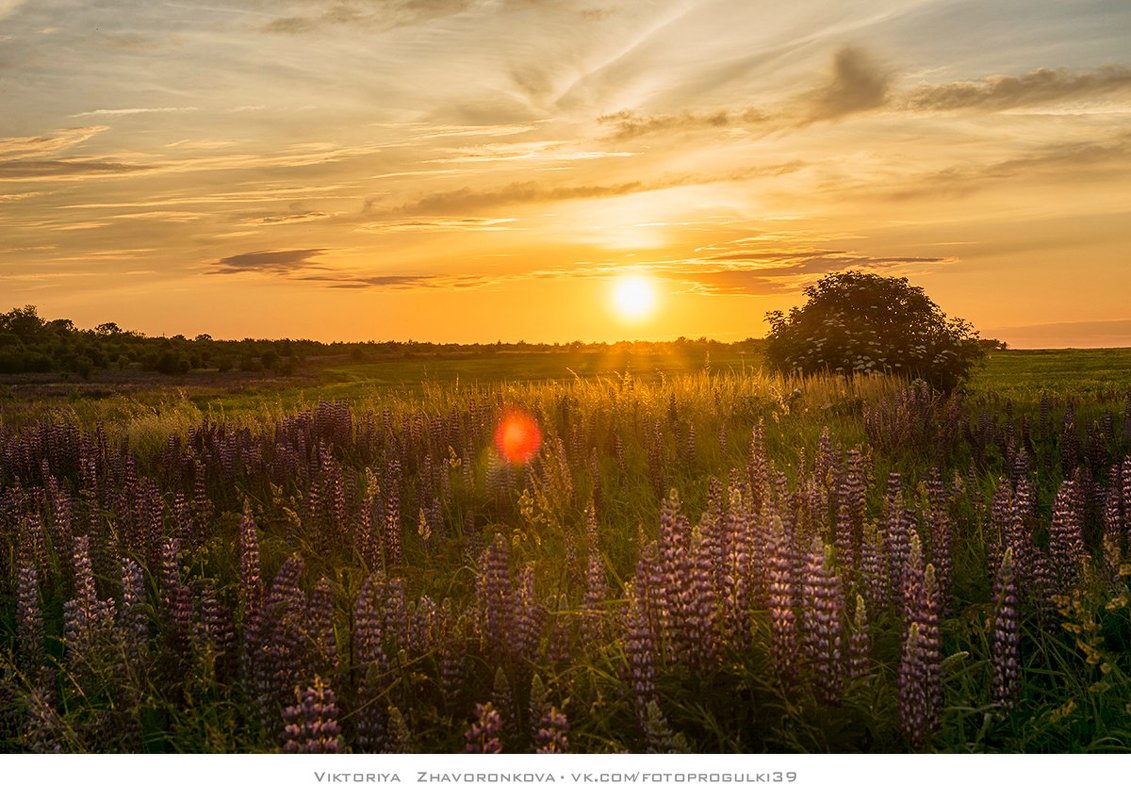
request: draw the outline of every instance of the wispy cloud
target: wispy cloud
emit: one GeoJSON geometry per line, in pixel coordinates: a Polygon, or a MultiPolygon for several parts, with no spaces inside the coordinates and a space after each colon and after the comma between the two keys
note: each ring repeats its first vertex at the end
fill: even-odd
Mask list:
{"type": "Polygon", "coordinates": [[[313,260],[328,251],[320,248],[318,249],[278,250],[257,251],[233,255],[218,260],[208,272],[214,274],[261,273],[279,275],[288,275],[297,271],[318,270],[326,269],[313,260]]]}
{"type": "Polygon", "coordinates": [[[927,266],[939,266],[955,262],[954,257],[918,256],[876,256],[841,250],[783,246],[780,242],[776,247],[731,249],[724,246],[709,246],[699,249],[703,254],[691,258],[667,261],[654,265],[653,270],[684,286],[683,292],[695,294],[728,294],[761,295],[793,292],[806,282],[826,273],[851,269],[897,272],[927,266]]]}
{"type": "Polygon", "coordinates": [[[317,284],[330,288],[361,289],[398,289],[431,287],[442,284],[451,286],[457,279],[453,277],[430,275],[391,275],[387,274],[365,275],[327,267],[317,260],[331,252],[325,248],[256,251],[237,254],[220,259],[212,264],[206,272],[212,275],[256,274],[317,284]]]}
{"type": "Polygon", "coordinates": [[[326,27],[337,26],[363,27],[380,30],[386,30],[419,24],[460,13],[475,5],[475,0],[363,0],[326,0],[312,4],[316,6],[313,12],[277,18],[266,24],[263,29],[268,33],[289,34],[300,34],[326,27]]]}
{"type": "Polygon", "coordinates": [[[547,202],[616,196],[645,191],[648,185],[640,181],[603,185],[551,186],[541,182],[530,181],[513,183],[497,189],[479,190],[468,187],[450,191],[431,194],[394,210],[397,216],[406,215],[459,214],[480,209],[506,206],[525,203],[547,202]]]}
{"type": "Polygon", "coordinates": [[[496,188],[481,190],[468,187],[427,195],[414,202],[390,209],[381,210],[374,202],[367,203],[364,215],[393,216],[463,215],[486,209],[506,207],[521,204],[548,203],[614,197],[686,186],[750,180],[759,177],[778,176],[802,169],[805,163],[798,161],[792,161],[779,164],[757,165],[721,174],[696,174],[661,175],[647,181],[637,180],[606,184],[556,185],[551,183],[534,181],[516,182],[496,188]]]}
{"type": "Polygon", "coordinates": [[[1131,66],[1111,65],[1087,71],[1042,68],[1017,76],[1005,75],[898,90],[896,72],[859,47],[844,47],[835,54],[828,80],[774,107],[745,107],[649,114],[633,109],[598,116],[597,122],[611,129],[610,139],[627,140],[650,135],[710,130],[747,133],[759,135],[824,121],[832,121],[867,112],[950,112],[964,110],[998,111],[1107,95],[1131,93],[1131,66]]]}
{"type": "Polygon", "coordinates": [[[258,217],[245,221],[242,225],[259,226],[289,225],[324,220],[332,217],[330,213],[317,211],[295,211],[295,212],[258,217]]]}
{"type": "Polygon", "coordinates": [[[120,176],[153,170],[147,166],[96,158],[89,159],[71,158],[72,159],[0,161],[0,180],[25,181],[38,181],[71,180],[84,177],[107,177],[120,176]]]}
{"type": "Polygon", "coordinates": [[[433,218],[413,218],[366,224],[361,229],[384,232],[427,232],[432,233],[444,231],[472,231],[495,232],[516,230],[513,224],[519,220],[513,217],[495,218],[479,217],[465,218],[435,217],[433,218]]]}
{"type": "Polygon", "coordinates": [[[901,100],[900,104],[910,109],[930,111],[951,111],[965,109],[979,109],[998,110],[1056,102],[1113,93],[1131,91],[1131,67],[1123,65],[1111,65],[1092,71],[1076,71],[1043,68],[1018,76],[997,76],[977,81],[957,82],[925,87],[912,91],[901,100]]]}
{"type": "Polygon", "coordinates": [[[962,196],[986,189],[1000,182],[1012,179],[1042,177],[1061,183],[1065,182],[1067,176],[1076,181],[1094,176],[1110,179],[1116,168],[1131,168],[1131,132],[1123,132],[1105,141],[1067,141],[1044,146],[1030,154],[1009,159],[975,165],[966,164],[951,167],[929,174],[912,176],[905,185],[887,194],[893,200],[905,200],[943,196],[962,196]]]}
{"type": "Polygon", "coordinates": [[[110,130],[107,126],[87,126],[89,127],[60,129],[44,135],[27,137],[13,137],[0,139],[0,159],[40,158],[66,150],[84,142],[100,133],[110,130]]]}
{"type": "Polygon", "coordinates": [[[104,116],[115,117],[162,113],[181,113],[198,111],[197,107],[156,107],[154,108],[112,108],[98,109],[72,114],[71,118],[78,118],[98,116],[104,116]]]}
{"type": "Polygon", "coordinates": [[[731,129],[745,127],[762,128],[770,122],[769,114],[760,109],[751,107],[743,109],[708,112],[686,112],[679,114],[666,114],[644,115],[634,111],[622,111],[598,117],[598,123],[613,128],[612,138],[625,140],[653,134],[706,129],[731,129]]]}

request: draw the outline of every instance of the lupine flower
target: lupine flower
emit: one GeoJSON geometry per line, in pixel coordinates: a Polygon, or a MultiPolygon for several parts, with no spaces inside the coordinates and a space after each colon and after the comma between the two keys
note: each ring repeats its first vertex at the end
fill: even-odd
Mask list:
{"type": "Polygon", "coordinates": [[[362,499],[359,505],[354,537],[354,546],[364,563],[374,569],[381,565],[381,549],[374,535],[373,512],[380,493],[380,488],[376,476],[370,468],[365,467],[365,488],[362,499]]]}
{"type": "Polygon", "coordinates": [[[903,638],[899,679],[900,727],[914,747],[920,747],[937,726],[942,704],[941,669],[942,657],[938,613],[937,586],[932,565],[923,566],[921,545],[914,534],[911,539],[911,548],[903,579],[903,638]]]}
{"type": "Polygon", "coordinates": [[[333,617],[333,588],[328,578],[324,577],[317,582],[310,599],[306,625],[313,654],[316,671],[330,673],[336,670],[338,665],[338,657],[333,617]]]}
{"type": "Polygon", "coordinates": [[[531,680],[528,708],[528,719],[531,738],[536,741],[539,728],[543,718],[550,708],[547,690],[539,674],[534,673],[531,680]]]}
{"type": "Polygon", "coordinates": [[[28,676],[36,676],[45,665],[44,624],[39,599],[39,591],[36,567],[26,549],[20,549],[18,558],[17,599],[17,639],[19,664],[28,676]]]}
{"type": "Polygon", "coordinates": [[[343,749],[341,729],[337,719],[339,714],[334,693],[317,675],[312,686],[301,692],[295,687],[296,704],[285,708],[283,713],[285,742],[282,749],[284,753],[340,753],[343,749]]]}
{"type": "Polygon", "coordinates": [[[392,458],[387,465],[385,481],[383,483],[384,511],[383,543],[387,565],[393,565],[402,563],[402,538],[400,509],[401,465],[398,460],[392,458]]]}
{"type": "Polygon", "coordinates": [[[275,725],[279,708],[298,683],[307,666],[305,620],[307,610],[306,597],[298,583],[305,566],[300,556],[292,555],[281,567],[268,594],[259,629],[259,644],[253,664],[256,696],[264,722],[269,726],[275,725]]]}
{"type": "Polygon", "coordinates": [[[869,669],[871,646],[865,603],[863,596],[857,593],[851,628],[846,651],[846,674],[849,681],[856,680],[866,675],[869,669]]]}
{"type": "Polygon", "coordinates": [[[514,626],[514,646],[518,656],[532,661],[536,656],[545,620],[545,610],[538,602],[535,596],[535,564],[531,562],[524,566],[519,582],[517,595],[515,599],[514,626]]]}
{"type": "Polygon", "coordinates": [[[475,708],[475,719],[465,734],[466,749],[467,753],[502,753],[502,743],[500,737],[504,725],[499,713],[494,708],[491,702],[483,704],[477,704],[475,708]]]}
{"type": "Polygon", "coordinates": [[[739,477],[736,472],[732,480],[727,507],[718,536],[720,543],[716,583],[717,591],[723,597],[719,636],[739,649],[748,646],[751,635],[750,611],[759,576],[755,574],[755,527],[752,504],[747,493],[738,488],[739,477]]]}
{"type": "Polygon", "coordinates": [[[899,675],[899,722],[901,730],[915,748],[922,746],[933,727],[929,719],[930,713],[926,687],[927,673],[925,649],[918,622],[912,622],[905,635],[902,648],[899,675]]]}
{"type": "Polygon", "coordinates": [[[823,701],[834,701],[839,697],[841,686],[842,619],[844,603],[841,585],[831,566],[831,554],[826,553],[824,543],[815,536],[807,554],[802,591],[802,625],[801,653],[814,675],[814,690],[823,701]]]}
{"type": "Polygon", "coordinates": [[[537,754],[568,753],[569,749],[568,738],[569,724],[565,715],[552,705],[542,718],[534,739],[537,754]]]}
{"type": "Polygon", "coordinates": [[[245,648],[252,644],[263,602],[263,586],[260,571],[260,563],[258,533],[251,510],[250,500],[245,499],[240,528],[239,549],[240,570],[238,595],[240,618],[244,630],[245,648]]]}
{"type": "Polygon", "coordinates": [[[1018,627],[1017,586],[1013,565],[1013,551],[1007,548],[995,580],[995,605],[991,631],[991,654],[993,669],[992,700],[1004,708],[1009,708],[1016,702],[1020,689],[1020,639],[1018,627]]]}
{"type": "Polygon", "coordinates": [[[437,620],[437,634],[436,638],[438,651],[437,658],[441,688],[445,696],[449,697],[457,693],[462,684],[464,673],[463,661],[465,656],[463,631],[464,631],[463,619],[457,619],[453,611],[450,598],[445,598],[440,605],[437,620]]]}
{"type": "Polygon", "coordinates": [[[518,709],[510,681],[504,668],[500,666],[495,670],[491,699],[492,708],[500,715],[504,729],[509,734],[518,734],[518,709]]]}
{"type": "Polygon", "coordinates": [[[625,620],[624,647],[627,664],[627,680],[632,690],[638,713],[642,714],[649,703],[656,700],[656,670],[655,666],[657,647],[656,638],[649,622],[646,610],[640,599],[630,594],[625,620]]]}
{"type": "Polygon", "coordinates": [[[1080,565],[1085,549],[1081,529],[1081,519],[1078,511],[1079,501],[1077,494],[1078,485],[1075,481],[1070,480],[1063,482],[1056,495],[1049,532],[1049,555],[1056,581],[1057,592],[1061,594],[1069,594],[1079,575],[1080,565]]]}
{"type": "Polygon", "coordinates": [[[594,550],[590,552],[585,595],[582,604],[581,637],[591,651],[603,639],[604,623],[604,613],[602,608],[607,599],[609,592],[603,560],[600,554],[594,550]]]}
{"type": "Polygon", "coordinates": [[[798,655],[797,624],[794,606],[794,573],[792,566],[791,544],[787,540],[780,516],[774,515],[771,521],[771,545],[772,551],[769,568],[769,606],[771,625],[771,637],[774,656],[779,675],[789,679],[795,669],[798,655]]]}
{"type": "Polygon", "coordinates": [[[480,624],[486,649],[506,653],[514,648],[512,633],[515,610],[509,564],[509,548],[506,540],[501,534],[497,534],[483,554],[477,585],[477,604],[480,615],[480,624]]]}

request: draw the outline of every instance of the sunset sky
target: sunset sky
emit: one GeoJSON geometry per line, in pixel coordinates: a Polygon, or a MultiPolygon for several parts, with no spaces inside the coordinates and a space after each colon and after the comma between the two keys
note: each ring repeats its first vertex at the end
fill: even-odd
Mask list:
{"type": "Polygon", "coordinates": [[[1123,0],[803,0],[791,3],[746,0],[0,0],[0,311],[28,304],[87,328],[108,320],[149,334],[316,338],[321,340],[552,341],[761,336],[766,311],[799,304],[803,287],[831,270],[853,268],[907,276],[947,311],[1016,346],[1131,345],[1131,4],[1123,0]],[[647,315],[618,314],[615,286],[626,275],[644,277],[656,304],[647,315]]]}

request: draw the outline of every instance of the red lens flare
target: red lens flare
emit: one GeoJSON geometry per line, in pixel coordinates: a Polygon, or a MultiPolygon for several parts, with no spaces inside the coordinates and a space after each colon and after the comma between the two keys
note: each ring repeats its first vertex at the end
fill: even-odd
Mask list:
{"type": "Polygon", "coordinates": [[[495,443],[497,451],[508,463],[517,465],[528,463],[538,451],[542,440],[542,434],[536,421],[527,413],[517,410],[510,410],[504,414],[495,432],[495,443]]]}

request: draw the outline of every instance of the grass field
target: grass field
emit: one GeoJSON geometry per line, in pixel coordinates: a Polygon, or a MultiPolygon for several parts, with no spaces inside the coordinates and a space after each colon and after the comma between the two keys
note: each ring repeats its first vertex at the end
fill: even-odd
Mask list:
{"type": "Polygon", "coordinates": [[[0,745],[14,751],[880,751],[1126,751],[1131,737],[1131,632],[1128,547],[1131,536],[1131,351],[994,353],[966,392],[947,397],[890,377],[775,379],[740,352],[724,360],[597,352],[311,365],[292,380],[202,377],[182,385],[101,384],[92,398],[79,387],[24,396],[16,386],[0,409],[0,745]]]}

